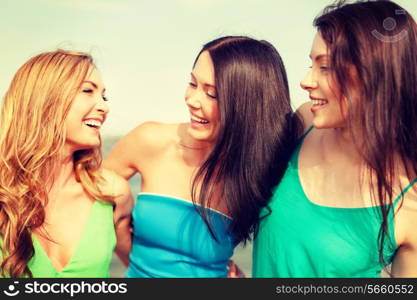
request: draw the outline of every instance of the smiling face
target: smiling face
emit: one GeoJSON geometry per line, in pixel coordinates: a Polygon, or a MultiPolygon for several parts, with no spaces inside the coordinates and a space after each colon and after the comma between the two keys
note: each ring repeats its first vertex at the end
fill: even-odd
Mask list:
{"type": "Polygon", "coordinates": [[[66,131],[66,145],[69,149],[72,152],[83,149],[88,149],[100,146],[100,135],[99,130],[105,119],[109,109],[104,96],[105,89],[99,72],[95,68],[89,69],[89,71],[87,76],[82,83],[80,88],[75,98],[72,103],[65,121],[66,131]]]}
{"type": "Polygon", "coordinates": [[[219,110],[215,84],[215,75],[212,60],[208,51],[203,51],[200,55],[191,74],[191,80],[186,91],[185,100],[191,115],[191,120],[188,132],[191,136],[193,138],[199,141],[214,143],[218,135],[219,115],[219,110]]]}
{"type": "Polygon", "coordinates": [[[329,66],[330,62],[330,59],[327,46],[320,33],[318,31],[313,42],[310,57],[312,61],[312,65],[311,69],[300,83],[302,88],[308,91],[311,100],[313,104],[311,110],[314,116],[313,121],[313,125],[317,128],[342,128],[346,127],[347,113],[347,105],[346,98],[342,96],[338,88],[338,86],[332,77],[332,71],[329,66]]]}

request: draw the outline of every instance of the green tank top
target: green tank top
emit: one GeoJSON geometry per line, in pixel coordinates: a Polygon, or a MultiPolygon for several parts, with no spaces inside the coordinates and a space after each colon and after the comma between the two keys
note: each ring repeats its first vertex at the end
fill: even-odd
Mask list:
{"type": "Polygon", "coordinates": [[[113,207],[111,204],[95,200],[92,210],[79,242],[71,258],[67,264],[59,273],[34,235],[32,239],[35,252],[28,265],[34,277],[49,277],[57,278],[64,277],[81,278],[90,277],[97,278],[110,277],[109,269],[116,242],[115,232],[113,218],[113,207]]]}
{"type": "MultiPolygon", "coordinates": [[[[253,277],[311,277],[379,277],[383,267],[380,263],[379,256],[378,235],[381,223],[380,207],[340,208],[317,205],[310,201],[305,194],[298,176],[298,159],[303,137],[291,158],[285,174],[280,183],[275,189],[269,204],[272,213],[261,220],[259,233],[254,241],[253,260],[253,277]]],[[[393,213],[391,209],[388,218],[388,238],[384,244],[384,250],[383,254],[386,262],[390,263],[398,247],[395,242],[393,213]]],[[[402,195],[407,192],[415,180],[404,189],[402,195]]],[[[269,212],[265,207],[260,216],[264,216],[269,212]]],[[[394,200],[394,207],[402,196],[394,200]]]]}

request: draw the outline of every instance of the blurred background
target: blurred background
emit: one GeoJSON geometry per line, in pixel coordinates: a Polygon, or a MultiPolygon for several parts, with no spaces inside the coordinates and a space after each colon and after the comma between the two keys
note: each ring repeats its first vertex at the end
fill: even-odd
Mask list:
{"type": "MultiPolygon", "coordinates": [[[[144,121],[153,120],[167,123],[189,121],[189,116],[184,104],[184,94],[193,62],[202,45],[213,39],[226,35],[243,35],[267,40],[275,46],[283,58],[287,71],[292,102],[295,109],[309,98],[298,85],[310,66],[309,53],[315,30],[312,25],[313,19],[331,0],[158,0],[0,0],[1,51],[0,60],[0,96],[4,95],[14,74],[21,65],[34,55],[59,48],[89,52],[93,55],[105,82],[110,108],[110,113],[102,130],[105,154],[119,138],[144,121]]],[[[245,248],[237,247],[234,258],[247,275],[251,275],[251,244],[245,248]]],[[[417,13],[417,1],[407,0],[395,0],[415,17],[417,13]]],[[[116,257],[112,266],[112,276],[123,276],[124,268],[116,257]]],[[[135,177],[130,181],[133,193],[140,191],[139,178],[135,177]]]]}

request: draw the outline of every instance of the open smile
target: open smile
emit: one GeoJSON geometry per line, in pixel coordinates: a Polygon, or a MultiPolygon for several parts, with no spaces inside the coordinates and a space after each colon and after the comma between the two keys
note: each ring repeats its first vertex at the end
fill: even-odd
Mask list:
{"type": "Polygon", "coordinates": [[[211,123],[208,120],[198,117],[192,114],[191,115],[191,121],[192,121],[202,124],[206,124],[211,123]]]}
{"type": "Polygon", "coordinates": [[[85,119],[83,122],[86,126],[97,129],[100,129],[103,123],[103,121],[99,119],[91,118],[89,119],[85,119]]]}

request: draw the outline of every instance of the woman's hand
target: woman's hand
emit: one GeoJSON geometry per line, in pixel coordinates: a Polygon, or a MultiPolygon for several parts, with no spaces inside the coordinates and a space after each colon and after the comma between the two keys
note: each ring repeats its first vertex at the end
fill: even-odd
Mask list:
{"type": "Polygon", "coordinates": [[[244,278],[246,277],[242,270],[235,264],[233,260],[229,260],[228,269],[228,278],[244,278]]]}

